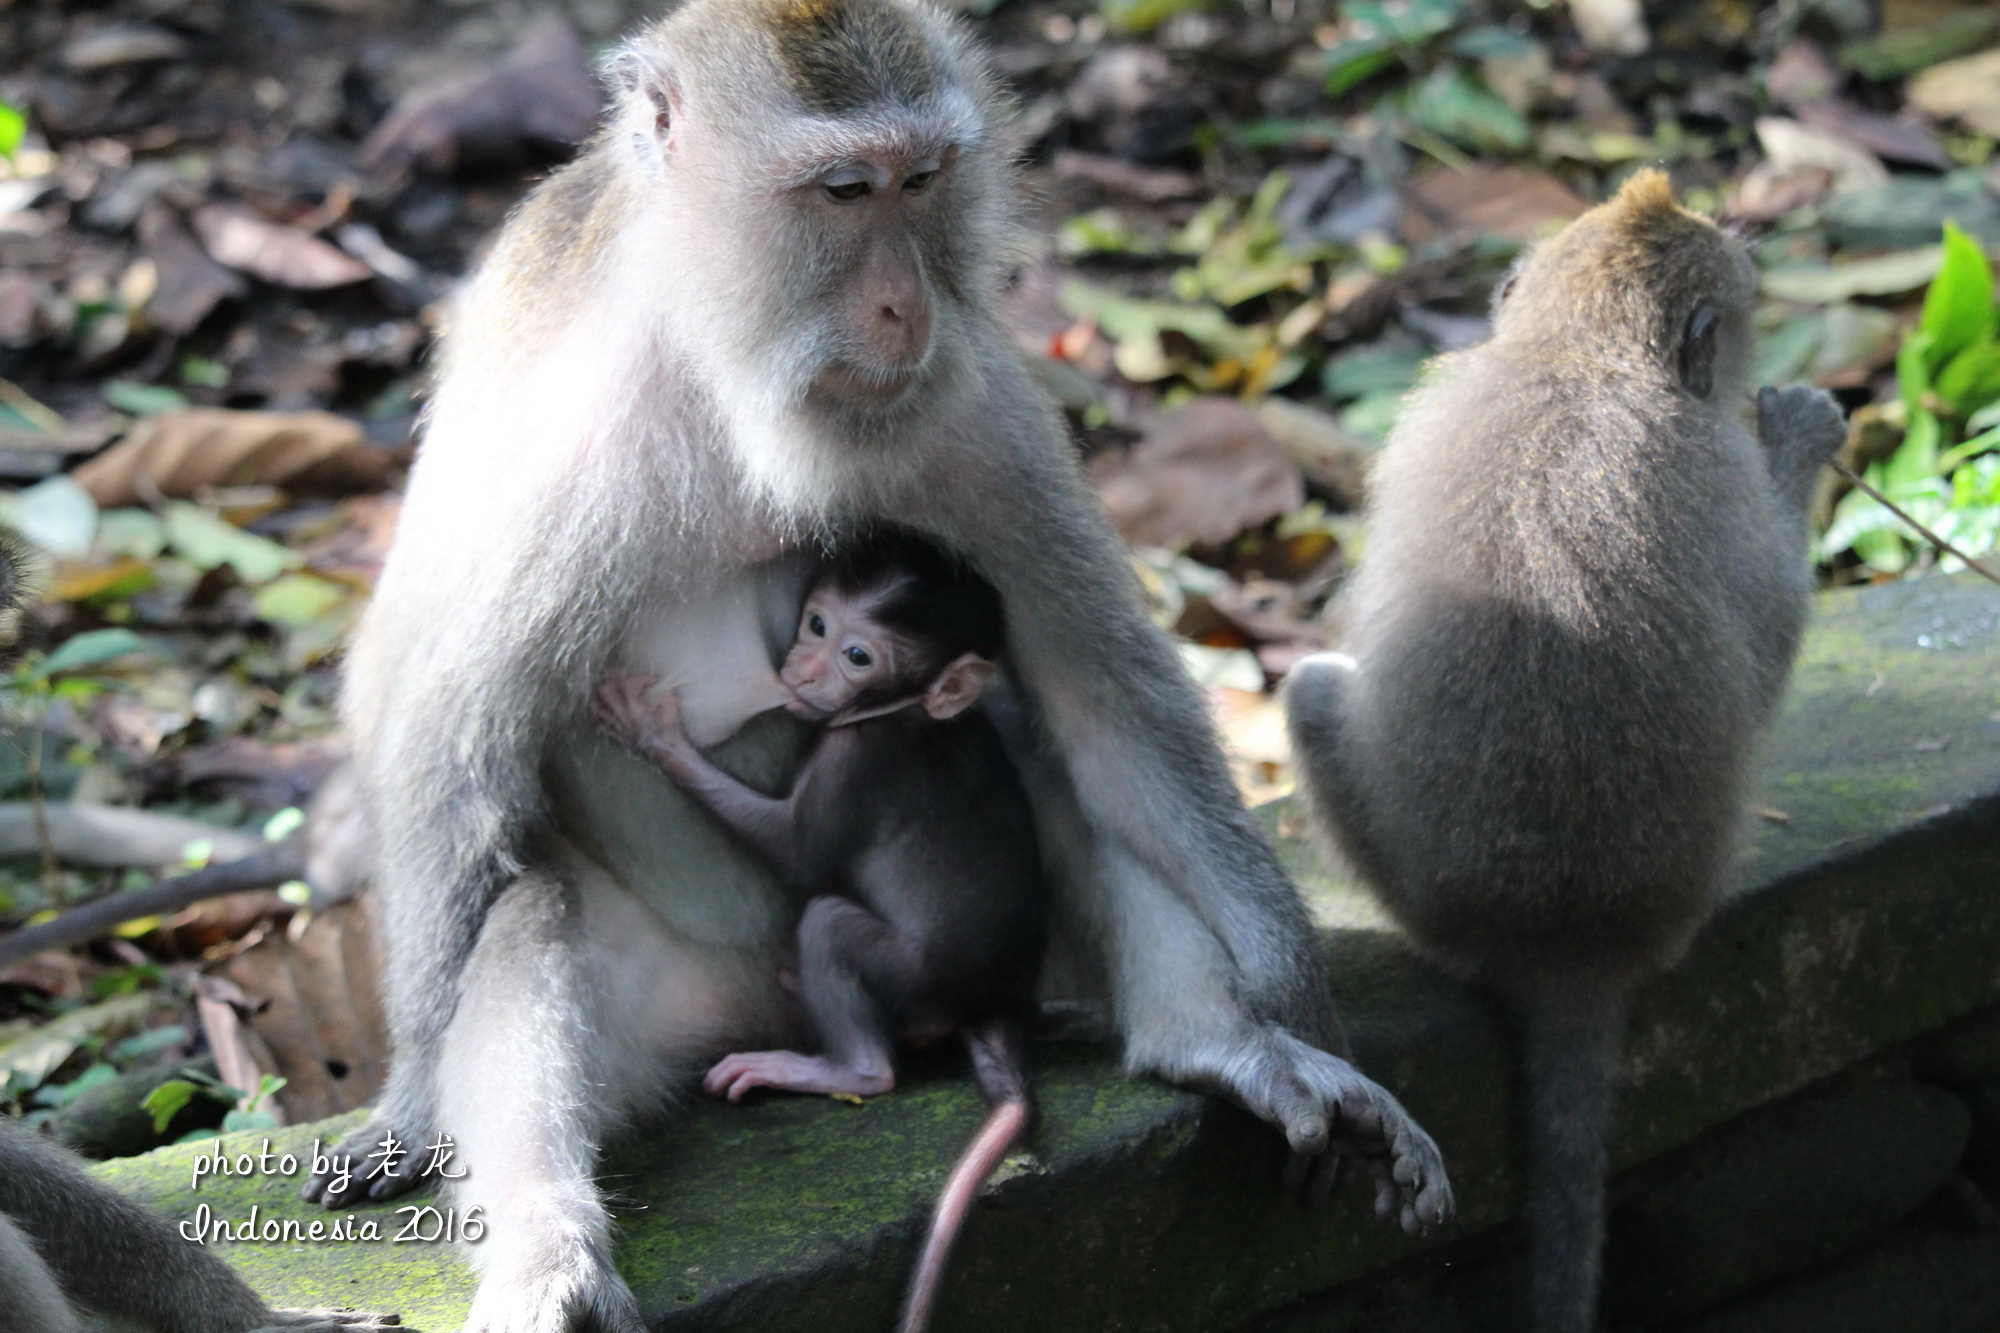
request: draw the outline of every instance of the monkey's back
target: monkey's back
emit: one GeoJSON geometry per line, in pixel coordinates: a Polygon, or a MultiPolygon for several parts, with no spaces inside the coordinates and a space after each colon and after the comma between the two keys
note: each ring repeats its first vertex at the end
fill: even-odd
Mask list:
{"type": "Polygon", "coordinates": [[[1446,361],[1410,402],[1374,474],[1372,544],[1352,592],[1359,629],[1349,649],[1359,664],[1341,743],[1357,767],[1371,872],[1393,913],[1445,960],[1503,983],[1512,965],[1536,972],[1564,962],[1640,971],[1671,960],[1712,905],[1728,865],[1751,742],[1775,694],[1762,679],[1755,621],[1796,601],[1775,542],[1767,472],[1751,435],[1644,364],[1591,364],[1585,356],[1490,344],[1446,361]]]}
{"type": "Polygon", "coordinates": [[[920,945],[935,986],[918,1002],[942,1005],[958,1022],[1018,1015],[1030,1009],[1040,971],[1051,895],[1026,791],[993,723],[978,709],[940,722],[913,708],[847,726],[827,738],[845,744],[838,766],[814,776],[819,785],[804,812],[808,857],[834,874],[824,888],[855,898],[920,945]]]}

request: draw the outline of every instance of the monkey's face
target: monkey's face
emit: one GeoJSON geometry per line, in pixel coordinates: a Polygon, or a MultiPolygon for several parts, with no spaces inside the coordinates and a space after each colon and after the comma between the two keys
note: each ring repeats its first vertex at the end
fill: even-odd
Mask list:
{"type": "Polygon", "coordinates": [[[832,717],[858,702],[891,694],[898,682],[902,644],[873,618],[869,603],[823,586],[811,593],[803,610],[796,639],[780,671],[780,679],[794,696],[785,708],[795,716],[813,719],[832,717]]]}
{"type": "Polygon", "coordinates": [[[843,427],[838,436],[875,445],[974,367],[969,350],[976,313],[996,278],[1005,172],[987,133],[984,78],[961,59],[952,39],[921,7],[892,0],[718,0],[690,5],[630,52],[631,83],[619,124],[639,159],[636,187],[659,202],[669,224],[656,235],[674,292],[663,302],[739,430],[753,417],[779,423],[803,406],[843,427]]]}

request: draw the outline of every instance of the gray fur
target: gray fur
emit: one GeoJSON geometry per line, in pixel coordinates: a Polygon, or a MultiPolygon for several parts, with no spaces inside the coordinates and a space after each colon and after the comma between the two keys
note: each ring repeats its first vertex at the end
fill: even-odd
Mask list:
{"type": "MultiPolygon", "coordinates": [[[[633,1329],[632,1300],[612,1268],[593,1154],[606,1135],[650,1112],[704,1062],[735,1048],[789,1044],[798,1018],[777,977],[801,904],[667,780],[595,733],[588,694],[609,670],[673,678],[648,653],[658,623],[723,580],[772,581],[773,559],[883,519],[918,529],[965,556],[1003,594],[1013,670],[1053,777],[1036,792],[1038,822],[1065,877],[1057,910],[1092,995],[1110,1001],[1133,1070],[1226,1090],[1315,1155],[1338,1141],[1380,1165],[1382,1204],[1413,1228],[1447,1213],[1451,1194],[1434,1146],[1391,1096],[1346,1063],[1304,906],[1244,810],[1220,759],[1202,697],[1139,609],[1121,547],[1086,491],[1060,421],[993,316],[1013,186],[991,127],[991,80],[957,31],[925,7],[887,0],[921,30],[938,78],[836,122],[747,94],[780,84],[780,55],[748,5],[691,0],[614,61],[624,90],[612,124],[582,158],[539,189],[508,225],[457,317],[393,551],[349,657],[344,704],[384,908],[395,1062],[373,1123],[343,1147],[358,1154],[388,1131],[408,1145],[453,1133],[468,1171],[453,1193],[489,1216],[471,1330],[633,1329]],[[933,319],[922,365],[899,398],[862,401],[828,395],[815,376],[851,352],[841,297],[872,242],[814,220],[814,162],[949,160],[899,233],[928,285],[933,319]]],[[[713,757],[752,784],[779,785],[799,735],[780,718],[755,725],[713,757]]],[[[418,1183],[407,1175],[370,1184],[380,1198],[418,1183]]]]}
{"type": "Polygon", "coordinates": [[[12,1333],[68,1333],[78,1327],[68,1302],[162,1333],[242,1333],[283,1328],[302,1333],[368,1333],[388,1326],[374,1316],[332,1311],[273,1311],[221,1260],[197,1243],[183,1239],[168,1222],[96,1181],[62,1149],[0,1118],[0,1324],[12,1333]]]}
{"type": "Polygon", "coordinates": [[[1492,341],[1441,360],[1406,406],[1374,476],[1371,547],[1346,601],[1351,657],[1310,659],[1288,687],[1288,712],[1307,796],[1322,826],[1423,948],[1449,968],[1496,988],[1520,1014],[1528,1055],[1535,1326],[1542,1333],[1579,1333],[1593,1326],[1611,1081],[1631,985],[1674,962],[1716,903],[1734,845],[1753,745],[1780,697],[1807,608],[1806,513],[1812,477],[1842,439],[1840,412],[1826,395],[1800,387],[1761,395],[1761,442],[1740,423],[1755,271],[1741,245],[1672,203],[1663,178],[1649,172],[1535,252],[1500,306],[1492,341]],[[1705,331],[1690,366],[1687,336],[1705,331]]]}

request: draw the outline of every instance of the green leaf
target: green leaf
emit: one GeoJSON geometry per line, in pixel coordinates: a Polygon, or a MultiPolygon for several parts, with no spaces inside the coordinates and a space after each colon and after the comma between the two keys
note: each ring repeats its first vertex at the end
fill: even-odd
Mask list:
{"type": "Polygon", "coordinates": [[[231,1133],[246,1130],[275,1128],[277,1124],[275,1115],[267,1111],[248,1111],[233,1109],[224,1116],[221,1127],[222,1132],[231,1133]]]}
{"type": "Polygon", "coordinates": [[[1529,128],[1522,116],[1497,97],[1475,76],[1462,70],[1442,66],[1417,86],[1407,101],[1407,113],[1418,126],[1469,148],[1484,151],[1525,149],[1529,141],[1529,128]]]}
{"type": "Polygon", "coordinates": [[[18,1093],[34,1089],[67,1060],[87,1039],[107,1034],[118,1028],[138,1025],[152,1006],[152,996],[143,993],[118,996],[62,1015],[0,1046],[0,1089],[18,1093]]]}
{"type": "Polygon", "coordinates": [[[1949,361],[1935,379],[1935,391],[1955,417],[1966,416],[2000,397],[2000,349],[1990,337],[1964,348],[1949,361]]]}
{"type": "Polygon", "coordinates": [[[1990,265],[1980,245],[1949,220],[1944,225],[1944,261],[1926,296],[1918,328],[1930,338],[1927,366],[1933,373],[1959,351],[1980,341],[1992,339],[1995,331],[1994,284],[1990,265]]]}
{"type": "Polygon", "coordinates": [[[119,410],[141,416],[182,409],[188,405],[184,395],[173,388],[121,380],[110,380],[101,385],[101,392],[106,402],[119,410]]]}
{"type": "Polygon", "coordinates": [[[1923,404],[1932,387],[1930,370],[1932,335],[1918,328],[1907,334],[1898,352],[1896,364],[1899,394],[1910,412],[1926,410],[1923,404]]]}
{"type": "Polygon", "coordinates": [[[97,506],[87,490],[68,475],[55,475],[15,494],[0,494],[0,522],[12,527],[21,537],[60,559],[80,557],[89,552],[98,520],[97,506]]]}
{"type": "Polygon", "coordinates": [[[346,586],[310,574],[294,573],[278,578],[258,591],[253,600],[253,606],[258,616],[271,623],[289,628],[300,628],[314,623],[346,602],[351,594],[346,586]]]}
{"type": "Polygon", "coordinates": [[[35,679],[45,679],[59,673],[101,664],[134,652],[150,651],[145,641],[131,630],[120,628],[105,628],[76,635],[67,640],[34,668],[35,679]]]}
{"type": "Polygon", "coordinates": [[[1876,485],[1899,501],[1906,489],[1937,476],[1942,432],[1940,420],[1930,411],[1918,409],[1911,413],[1903,442],[1886,461],[1878,465],[1881,479],[1876,485]]]}
{"type": "Polygon", "coordinates": [[[1396,57],[1392,44],[1384,36],[1342,42],[1328,51],[1325,60],[1324,88],[1328,96],[1337,96],[1395,63],[1396,57]]]}
{"type": "Polygon", "coordinates": [[[1200,7],[1202,0],[1099,0],[1099,12],[1113,32],[1123,35],[1138,35],[1148,32],[1182,13],[1200,7]]]}
{"type": "Polygon", "coordinates": [[[170,1122],[193,1098],[201,1089],[194,1082],[177,1078],[164,1082],[150,1092],[141,1102],[142,1108],[152,1115],[155,1134],[164,1134],[170,1122]]]}
{"type": "Polygon", "coordinates": [[[1760,283],[1763,293],[1774,298],[1812,304],[1835,304],[1860,296],[1890,296],[1914,290],[1935,278],[1943,261],[1942,246],[1927,246],[1834,266],[1804,264],[1781,266],[1765,272],[1760,283]]]}
{"type": "Polygon", "coordinates": [[[12,161],[18,151],[25,136],[28,121],[25,110],[0,100],[0,156],[12,161]]]}
{"type": "Polygon", "coordinates": [[[175,501],[168,506],[164,518],[168,538],[177,555],[204,572],[228,564],[246,584],[261,585],[304,563],[304,558],[273,541],[245,532],[195,504],[175,501]]]}

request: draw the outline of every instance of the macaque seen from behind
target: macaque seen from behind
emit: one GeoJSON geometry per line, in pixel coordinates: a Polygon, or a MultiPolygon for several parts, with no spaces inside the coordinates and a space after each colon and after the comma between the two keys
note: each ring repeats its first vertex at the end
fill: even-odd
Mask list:
{"type": "Polygon", "coordinates": [[[1757,736],[1779,702],[1808,607],[1807,514],[1814,477],[1844,436],[1839,408],[1808,387],[1761,391],[1754,434],[1743,422],[1757,270],[1740,242],[1674,203],[1664,174],[1647,171],[1530,255],[1500,300],[1490,342],[1441,359],[1404,408],[1372,478],[1368,558],[1345,594],[1350,656],[1308,659],[1288,682],[1288,712],[1303,785],[1322,824],[1428,954],[1507,999],[1524,1032],[1535,1333],[1582,1333],[1595,1328],[1611,1093],[1634,986],[1674,963],[1717,903],[1730,862],[1757,736]]]}
{"type": "Polygon", "coordinates": [[[819,1049],[812,1055],[783,1049],[730,1054],[709,1070],[704,1087],[735,1102],[756,1087],[836,1095],[876,1095],[894,1088],[894,1043],[962,1033],[992,1112],[948,1181],[913,1285],[904,1327],[923,1327],[951,1240],[973,1194],[1026,1126],[1029,1110],[1018,1022],[1031,1012],[1042,956],[1049,895],[1028,800],[993,722],[973,708],[992,673],[1004,638],[999,597],[983,580],[925,542],[882,536],[838,560],[810,592],[780,678],[793,695],[788,711],[826,724],[787,795],[771,798],[734,779],[705,759],[681,730],[676,696],[639,677],[613,676],[598,690],[598,715],[609,730],[655,762],[810,899],[798,929],[797,989],[819,1049]]]}

